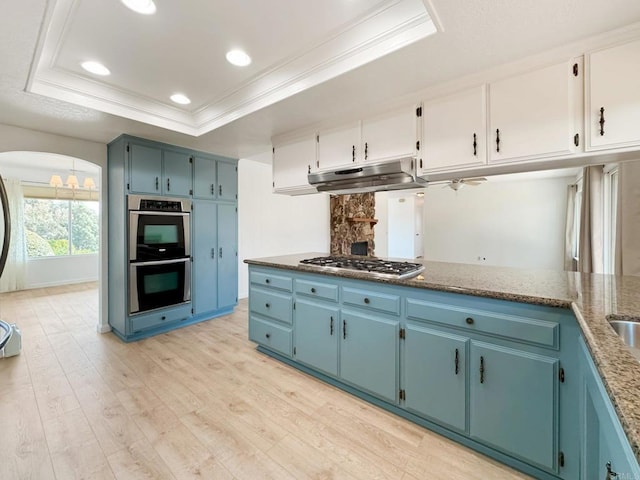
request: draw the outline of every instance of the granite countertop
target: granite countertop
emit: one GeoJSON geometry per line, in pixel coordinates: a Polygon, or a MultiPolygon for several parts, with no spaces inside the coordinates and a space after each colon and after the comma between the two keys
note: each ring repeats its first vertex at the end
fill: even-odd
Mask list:
{"type": "MultiPolygon", "coordinates": [[[[465,294],[563,308],[571,308],[575,314],[589,349],[636,457],[640,461],[640,363],[608,324],[609,319],[623,319],[640,321],[640,277],[587,274],[572,272],[513,268],[424,261],[425,269],[419,276],[405,280],[373,278],[365,272],[352,271],[324,272],[326,274],[340,277],[465,294]]],[[[298,263],[303,259],[328,255],[325,253],[312,252],[283,256],[244,260],[249,264],[312,273],[322,273],[318,268],[298,263]]]]}

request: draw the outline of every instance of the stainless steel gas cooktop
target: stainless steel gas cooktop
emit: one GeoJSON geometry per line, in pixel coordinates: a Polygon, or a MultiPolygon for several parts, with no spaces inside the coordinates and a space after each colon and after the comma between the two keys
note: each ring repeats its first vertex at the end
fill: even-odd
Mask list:
{"type": "Polygon", "coordinates": [[[301,260],[301,264],[316,267],[321,271],[333,271],[350,270],[354,271],[365,272],[373,277],[384,278],[392,278],[401,279],[410,278],[417,275],[424,270],[424,265],[416,263],[384,260],[373,257],[333,256],[327,256],[301,260]]]}

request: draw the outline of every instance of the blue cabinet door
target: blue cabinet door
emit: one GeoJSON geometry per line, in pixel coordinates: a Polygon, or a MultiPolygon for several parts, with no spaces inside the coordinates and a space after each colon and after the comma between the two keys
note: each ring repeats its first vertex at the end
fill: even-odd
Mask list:
{"type": "Polygon", "coordinates": [[[212,159],[195,156],[193,162],[193,178],[193,194],[194,198],[213,200],[216,199],[217,194],[216,189],[216,162],[212,159]]]}
{"type": "Polygon", "coordinates": [[[340,369],[339,374],[342,379],[391,402],[397,403],[399,390],[398,373],[399,356],[398,351],[399,339],[399,322],[395,320],[389,320],[366,313],[362,313],[344,309],[341,313],[340,336],[340,369]]]}
{"type": "Polygon", "coordinates": [[[218,210],[218,307],[222,308],[234,306],[237,302],[238,272],[237,243],[237,207],[234,205],[225,205],[219,204],[218,210]]]}
{"type": "Polygon", "coordinates": [[[414,412],[433,421],[462,432],[466,431],[466,365],[468,338],[419,326],[408,324],[406,328],[406,336],[404,344],[403,369],[404,373],[405,407],[414,412]]]}
{"type": "Polygon", "coordinates": [[[217,205],[211,202],[203,201],[194,201],[193,222],[193,247],[192,251],[193,261],[193,286],[192,284],[194,314],[197,315],[206,312],[216,310],[218,302],[217,291],[217,205]]]}
{"type": "Polygon", "coordinates": [[[190,155],[186,153],[168,150],[163,150],[163,173],[162,190],[165,195],[187,196],[191,195],[192,185],[192,167],[190,155]]]}
{"type": "Polygon", "coordinates": [[[470,433],[471,437],[548,471],[557,471],[558,363],[557,359],[471,340],[470,353],[470,433]]]}
{"type": "Polygon", "coordinates": [[[297,300],[294,315],[295,326],[294,330],[295,334],[296,360],[318,369],[330,375],[336,376],[338,372],[338,361],[339,309],[335,306],[326,305],[304,300],[297,300]]]}
{"type": "Polygon", "coordinates": [[[580,415],[581,463],[582,479],[622,479],[626,478],[633,479],[640,478],[640,468],[611,402],[585,344],[582,338],[579,343],[579,352],[581,369],[580,396],[580,415]],[[611,473],[607,476],[609,468],[611,473]]]}
{"type": "Polygon", "coordinates": [[[129,146],[129,161],[130,181],[129,183],[130,191],[142,193],[158,194],[162,194],[162,150],[158,148],[132,143],[129,146]]]}
{"type": "Polygon", "coordinates": [[[237,167],[235,163],[217,161],[218,198],[219,200],[230,201],[236,201],[238,192],[237,181],[237,167]]]}

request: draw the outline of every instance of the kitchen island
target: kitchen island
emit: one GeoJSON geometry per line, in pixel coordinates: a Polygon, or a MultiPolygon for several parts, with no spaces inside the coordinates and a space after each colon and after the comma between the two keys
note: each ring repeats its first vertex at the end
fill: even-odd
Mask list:
{"type": "MultiPolygon", "coordinates": [[[[344,270],[327,272],[299,261],[322,254],[310,253],[250,260],[250,334],[264,352],[364,398],[540,478],[588,478],[590,461],[599,479],[605,468],[600,459],[612,454],[604,448],[611,436],[588,418],[591,399],[582,393],[597,394],[599,385],[606,396],[606,404],[595,398],[595,410],[603,410],[609,405],[623,428],[624,448],[638,459],[640,450],[640,414],[637,409],[640,386],[640,364],[607,323],[612,318],[636,319],[640,317],[640,278],[427,262],[421,275],[409,279],[373,278],[366,272],[344,270]],[[485,401],[509,410],[499,390],[483,391],[495,381],[498,371],[506,386],[502,393],[523,402],[531,401],[527,431],[541,431],[527,443],[514,432],[498,431],[496,412],[482,406],[485,401]],[[450,376],[427,367],[449,361],[449,352],[456,372],[450,376]],[[585,457],[586,439],[601,445],[594,461],[585,457]],[[348,342],[365,330],[369,342],[353,348],[348,342]],[[414,381],[424,375],[438,384],[417,387],[414,381]],[[421,358],[421,350],[437,353],[442,346],[442,357],[421,358]],[[592,360],[597,381],[588,383],[587,376],[592,360]],[[550,371],[560,379],[550,384],[546,379],[550,371]],[[322,344],[321,337],[331,332],[331,343],[322,344]],[[526,371],[530,391],[518,371],[526,371]],[[326,315],[327,325],[312,321],[326,315]],[[397,330],[400,341],[390,340],[397,330]],[[433,391],[444,392],[441,399],[433,391]],[[377,355],[366,356],[373,349],[377,355]]],[[[636,474],[637,462],[619,472],[636,474]]]]}

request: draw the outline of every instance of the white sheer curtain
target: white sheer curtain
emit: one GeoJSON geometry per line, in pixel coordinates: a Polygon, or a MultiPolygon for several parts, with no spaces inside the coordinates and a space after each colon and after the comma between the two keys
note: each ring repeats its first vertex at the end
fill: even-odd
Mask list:
{"type": "Polygon", "coordinates": [[[604,273],[604,227],[603,214],[604,192],[604,170],[603,165],[584,167],[583,176],[583,181],[579,239],[578,271],[588,273],[604,273]]]}
{"type": "Polygon", "coordinates": [[[27,258],[24,229],[24,219],[23,196],[22,187],[19,180],[15,179],[4,179],[4,183],[6,188],[9,202],[9,208],[11,219],[11,231],[10,244],[7,261],[4,272],[0,278],[0,291],[4,292],[24,289],[26,282],[26,264],[27,258]]]}
{"type": "Polygon", "coordinates": [[[565,232],[565,245],[564,266],[564,270],[569,271],[577,271],[577,264],[574,255],[574,247],[576,235],[575,208],[577,189],[577,185],[573,184],[568,186],[565,232]]]}
{"type": "Polygon", "coordinates": [[[633,275],[640,276],[640,161],[620,163],[618,174],[618,190],[617,213],[615,244],[615,275],[633,275]]]}

